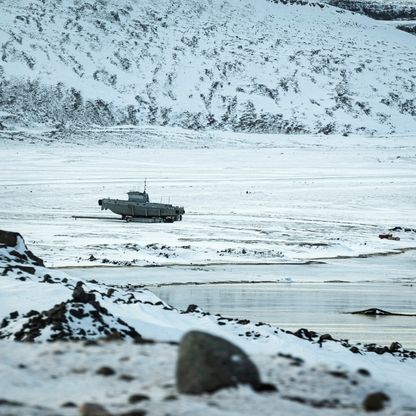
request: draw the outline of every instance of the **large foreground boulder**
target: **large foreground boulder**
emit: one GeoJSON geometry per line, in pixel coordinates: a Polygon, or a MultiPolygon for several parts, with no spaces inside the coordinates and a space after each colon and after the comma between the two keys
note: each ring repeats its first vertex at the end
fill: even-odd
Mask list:
{"type": "Polygon", "coordinates": [[[251,385],[255,390],[260,389],[261,385],[260,377],[257,368],[250,359],[245,352],[235,345],[219,337],[207,333],[196,331],[190,331],[182,339],[180,343],[176,372],[177,387],[179,392],[187,394],[194,394],[211,393],[223,388],[234,387],[240,384],[246,384],[251,385]]]}

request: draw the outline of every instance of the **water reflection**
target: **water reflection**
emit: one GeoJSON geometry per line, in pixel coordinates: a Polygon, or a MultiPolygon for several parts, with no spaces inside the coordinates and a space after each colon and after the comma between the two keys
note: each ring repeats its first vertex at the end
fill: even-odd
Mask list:
{"type": "Polygon", "coordinates": [[[395,316],[373,317],[345,314],[345,312],[375,307],[394,312],[416,313],[415,287],[400,284],[382,283],[281,283],[271,284],[229,284],[152,287],[152,291],[173,306],[182,309],[193,303],[212,313],[219,313],[225,316],[243,318],[270,323],[286,329],[294,330],[304,327],[323,333],[329,333],[338,338],[348,339],[359,342],[375,342],[381,344],[389,344],[394,341],[398,341],[408,348],[416,349],[416,317],[405,317],[395,316]]]}

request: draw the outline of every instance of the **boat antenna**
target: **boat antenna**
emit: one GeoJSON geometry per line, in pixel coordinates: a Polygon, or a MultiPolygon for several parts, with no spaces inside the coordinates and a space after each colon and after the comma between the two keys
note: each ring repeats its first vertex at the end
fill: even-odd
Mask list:
{"type": "Polygon", "coordinates": [[[147,182],[147,178],[145,178],[144,183],[144,194],[146,192],[147,182]]]}

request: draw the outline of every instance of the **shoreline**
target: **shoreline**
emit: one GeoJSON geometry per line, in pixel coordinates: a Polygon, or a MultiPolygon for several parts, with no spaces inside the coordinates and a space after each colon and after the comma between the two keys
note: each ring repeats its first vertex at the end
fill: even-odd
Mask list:
{"type": "Polygon", "coordinates": [[[152,264],[139,265],[135,264],[131,264],[127,266],[123,265],[94,264],[90,265],[86,264],[81,265],[53,266],[48,268],[54,270],[79,269],[104,268],[122,268],[126,267],[133,268],[171,268],[176,267],[180,268],[195,267],[235,266],[300,266],[320,264],[329,264],[323,260],[331,261],[357,259],[366,259],[376,257],[385,257],[403,254],[409,252],[416,251],[416,247],[406,247],[383,252],[370,253],[347,256],[346,255],[342,255],[331,257],[322,257],[312,258],[305,261],[271,262],[224,262],[178,263],[152,264]]]}
{"type": "Polygon", "coordinates": [[[151,285],[213,284],[228,283],[238,284],[249,283],[321,283],[330,282],[379,283],[416,284],[416,276],[413,271],[416,258],[416,251],[412,250],[400,254],[400,262],[397,256],[390,256],[359,258],[337,259],[323,263],[319,262],[290,264],[286,263],[272,264],[240,264],[236,263],[228,264],[191,265],[148,267],[132,266],[100,266],[55,268],[54,271],[66,273],[75,277],[84,277],[108,283],[119,284],[128,283],[132,284],[151,285]]]}

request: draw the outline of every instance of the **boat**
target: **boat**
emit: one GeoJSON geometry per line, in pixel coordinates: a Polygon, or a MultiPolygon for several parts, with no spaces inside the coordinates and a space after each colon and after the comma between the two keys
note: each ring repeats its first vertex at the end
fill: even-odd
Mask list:
{"type": "Polygon", "coordinates": [[[156,203],[150,202],[148,193],[146,191],[146,181],[143,192],[137,191],[131,191],[127,192],[128,200],[113,199],[111,198],[99,199],[98,204],[102,210],[109,210],[116,214],[121,215],[122,219],[127,221],[148,222],[162,222],[171,223],[175,221],[181,221],[182,217],[185,213],[184,207],[161,203],[156,203]]]}

